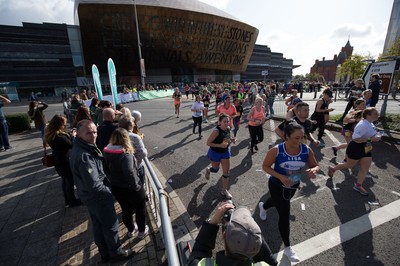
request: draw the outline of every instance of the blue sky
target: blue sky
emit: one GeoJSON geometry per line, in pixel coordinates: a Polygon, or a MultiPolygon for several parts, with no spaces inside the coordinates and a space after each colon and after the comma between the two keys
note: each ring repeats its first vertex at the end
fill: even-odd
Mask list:
{"type": "MultiPolygon", "coordinates": [[[[295,65],[302,65],[292,74],[307,74],[316,59],[332,59],[334,54],[340,53],[341,47],[345,45],[349,37],[355,53],[376,57],[382,52],[392,7],[393,0],[288,0],[200,0],[221,9],[236,17],[242,21],[259,29],[258,44],[268,45],[275,52],[282,52],[286,58],[292,58],[295,65]]],[[[21,26],[23,22],[33,22],[37,23],[48,22],[73,24],[73,0],[0,0],[0,24],[21,26]]]]}

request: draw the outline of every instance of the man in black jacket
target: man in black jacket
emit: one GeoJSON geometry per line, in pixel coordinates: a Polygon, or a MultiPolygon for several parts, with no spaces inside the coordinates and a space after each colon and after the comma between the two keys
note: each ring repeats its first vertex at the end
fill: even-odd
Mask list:
{"type": "Polygon", "coordinates": [[[379,99],[379,95],[381,88],[381,86],[379,80],[379,74],[372,74],[371,78],[372,80],[368,88],[372,90],[372,95],[371,100],[370,107],[375,107],[379,99]]]}
{"type": "Polygon", "coordinates": [[[115,111],[111,108],[105,108],[103,111],[103,123],[97,128],[98,134],[96,142],[97,146],[101,151],[108,145],[109,141],[110,138],[113,132],[118,126],[118,124],[114,122],[116,116],[115,115],[115,111]]]}
{"type": "Polygon", "coordinates": [[[217,208],[213,217],[204,222],[196,239],[189,261],[189,266],[202,265],[206,265],[206,261],[211,258],[220,224],[224,215],[231,209],[235,209],[231,213],[223,224],[223,236],[225,244],[225,250],[217,252],[215,260],[217,266],[249,265],[253,265],[253,262],[266,262],[271,265],[279,264],[273,256],[269,247],[261,234],[261,229],[254,220],[249,210],[245,207],[240,207],[236,208],[232,203],[226,202],[217,208]]]}

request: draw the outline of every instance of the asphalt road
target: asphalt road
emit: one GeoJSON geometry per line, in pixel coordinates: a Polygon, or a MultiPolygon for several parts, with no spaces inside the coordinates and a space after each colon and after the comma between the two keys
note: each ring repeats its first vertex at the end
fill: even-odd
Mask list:
{"type": "MultiPolygon", "coordinates": [[[[303,178],[301,188],[296,194],[291,204],[291,244],[302,260],[298,265],[397,265],[400,257],[398,234],[400,226],[400,207],[398,203],[400,195],[400,176],[399,145],[395,143],[381,142],[374,144],[373,161],[365,186],[370,193],[368,197],[362,196],[352,190],[357,167],[353,170],[336,173],[333,179],[327,179],[327,166],[344,160],[344,151],[340,151],[335,158],[330,148],[335,143],[344,141],[339,133],[327,131],[324,139],[327,145],[324,149],[312,147],[322,170],[316,179],[312,181],[303,178]],[[376,202],[378,206],[371,206],[367,202],[376,202]]],[[[140,127],[145,136],[145,144],[149,152],[148,157],[164,176],[170,180],[170,184],[179,196],[196,225],[200,227],[202,223],[223,199],[219,193],[221,187],[219,181],[221,170],[208,181],[204,177],[205,169],[208,165],[206,140],[215,124],[215,116],[211,117],[210,123],[203,125],[203,138],[199,139],[197,134],[192,135],[192,122],[190,108],[192,100],[183,100],[180,118],[175,118],[172,99],[159,99],[155,100],[126,104],[129,108],[141,111],[143,116],[140,127]]],[[[278,216],[275,209],[269,209],[267,221],[259,220],[258,202],[269,197],[266,173],[262,171],[262,162],[269,147],[275,143],[276,139],[273,129],[280,122],[269,119],[264,126],[265,140],[259,145],[260,151],[252,156],[248,151],[249,135],[246,123],[242,124],[238,134],[238,143],[232,147],[230,190],[235,204],[247,206],[253,211],[255,220],[261,225],[263,233],[273,252],[278,253],[284,247],[278,231],[278,216]]],[[[61,104],[52,104],[46,112],[48,118],[55,113],[62,113],[61,104]]],[[[337,112],[344,109],[345,101],[336,103],[337,112]]],[[[9,107],[5,111],[9,113],[25,108],[9,107]]],[[[394,108],[398,110],[398,102],[393,102],[394,108]]],[[[287,261],[283,258],[280,264],[287,265],[287,261]]],[[[216,248],[221,250],[222,244],[218,243],[216,248]]]]}
{"type": "MultiPolygon", "coordinates": [[[[325,140],[328,148],[321,149],[312,147],[322,170],[315,181],[303,179],[302,187],[292,201],[291,230],[291,241],[300,256],[306,252],[311,253],[310,258],[300,263],[300,265],[398,265],[399,252],[398,247],[400,243],[397,237],[400,223],[399,217],[385,222],[380,226],[369,230],[368,226],[373,227],[375,223],[372,218],[362,222],[367,228],[364,233],[349,236],[347,233],[360,227],[356,219],[398,200],[400,195],[399,154],[399,144],[380,142],[374,145],[373,158],[374,162],[365,186],[371,192],[371,196],[365,197],[352,190],[356,170],[336,173],[333,180],[326,177],[327,165],[342,161],[344,157],[344,151],[339,152],[338,157],[334,157],[329,147],[335,143],[343,140],[339,133],[328,131],[325,140]],[[316,251],[296,245],[335,228],[339,229],[339,241],[329,245],[328,248],[316,251]],[[370,206],[367,201],[378,202],[379,206],[370,206]],[[338,227],[347,223],[351,229],[338,227]],[[345,242],[349,237],[353,239],[345,242]]],[[[206,140],[215,124],[213,123],[204,124],[203,139],[198,139],[197,134],[192,134],[192,122],[190,110],[191,100],[183,101],[180,118],[175,117],[171,99],[162,99],[149,102],[139,102],[129,105],[143,113],[141,129],[146,136],[145,143],[149,153],[149,158],[170,182],[172,187],[178,194],[196,225],[200,227],[203,220],[207,218],[219,203],[223,200],[219,194],[220,187],[219,178],[221,174],[213,174],[209,182],[204,177],[204,172],[208,164],[206,140]]],[[[267,150],[275,142],[276,137],[272,130],[279,123],[270,119],[264,127],[265,137],[258,153],[251,155],[248,150],[249,134],[244,122],[238,134],[238,143],[232,147],[231,170],[231,191],[235,205],[247,205],[254,213],[273,252],[279,252],[283,247],[277,225],[278,216],[275,209],[268,210],[268,221],[260,221],[257,206],[258,202],[268,197],[267,175],[262,171],[262,162],[267,150]]],[[[324,244],[331,242],[323,238],[308,246],[324,244]]],[[[223,248],[220,243],[217,248],[223,248]]],[[[283,259],[282,264],[288,263],[283,259]]],[[[328,238],[335,236],[329,234],[328,238]]],[[[210,119],[215,121],[215,116],[210,119]]]]}

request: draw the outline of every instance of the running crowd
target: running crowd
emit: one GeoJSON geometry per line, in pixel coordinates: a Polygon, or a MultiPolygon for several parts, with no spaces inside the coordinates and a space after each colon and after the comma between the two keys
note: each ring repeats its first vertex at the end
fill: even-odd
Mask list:
{"type": "MultiPolygon", "coordinates": [[[[144,238],[149,232],[145,215],[146,199],[143,158],[148,155],[139,126],[141,113],[119,105],[113,107],[112,103],[92,98],[90,107],[86,107],[78,95],[73,95],[70,102],[64,103],[66,116],[56,115],[47,123],[44,112],[48,105],[35,99],[30,103],[28,113],[41,133],[44,149],[50,145],[53,152],[54,167],[62,179],[62,188],[66,206],[73,207],[84,204],[88,209],[92,223],[95,242],[103,261],[114,260],[124,260],[132,256],[132,250],[122,249],[118,233],[118,220],[114,206],[115,199],[121,206],[123,224],[128,230],[128,237],[144,238]],[[79,199],[75,196],[75,185],[79,199]],[[67,121],[71,127],[67,130],[67,121]]],[[[310,106],[299,97],[295,88],[285,100],[287,108],[287,117],[274,131],[283,140],[268,151],[263,162],[263,170],[270,175],[269,182],[270,199],[259,203],[260,219],[266,221],[268,208],[275,207],[279,215],[278,228],[285,246],[284,253],[292,263],[300,260],[290,245],[290,201],[299,186],[302,173],[307,173],[308,178],[315,178],[320,169],[308,142],[318,147],[326,146],[323,140],[325,125],[333,108],[329,108],[333,94],[331,88],[324,88],[309,119],[310,106]],[[312,134],[317,128],[319,133],[316,139],[312,134]]],[[[207,154],[211,164],[205,171],[205,179],[210,179],[211,173],[218,173],[222,167],[222,186],[221,195],[227,200],[233,199],[229,189],[231,146],[236,142],[242,116],[244,112],[243,103],[250,107],[247,114],[251,155],[258,151],[258,144],[264,140],[263,124],[274,115],[273,105],[280,85],[273,83],[253,82],[246,84],[234,83],[227,86],[221,84],[195,85],[195,91],[188,84],[183,91],[177,88],[172,96],[176,117],[180,116],[180,106],[183,92],[188,100],[191,91],[194,102],[191,107],[193,122],[193,133],[202,138],[202,123],[209,123],[211,101],[215,98],[214,114],[218,121],[217,126],[213,129],[206,142],[209,147],[207,154]]],[[[356,81],[349,104],[339,122],[343,122],[342,133],[345,143],[331,148],[335,157],[338,150],[346,148],[346,157],[343,163],[328,168],[328,175],[332,178],[336,171],[360,165],[357,181],[352,189],[362,195],[369,195],[362,185],[371,163],[372,142],[380,141],[382,134],[376,130],[374,123],[380,116],[374,107],[377,101],[376,93],[380,91],[379,76],[374,75],[369,89],[365,89],[360,79],[356,81]]],[[[192,263],[203,263],[205,258],[210,257],[221,219],[227,211],[234,209],[224,229],[226,251],[216,258],[218,265],[230,265],[235,261],[253,262],[264,261],[272,265],[277,264],[257,225],[248,210],[234,207],[231,203],[227,202],[218,207],[213,217],[205,222],[196,240],[191,257],[192,263]],[[253,244],[248,246],[239,244],[251,240],[253,244]],[[236,245],[228,244],[235,240],[236,245]]],[[[1,107],[10,101],[2,95],[0,99],[1,150],[11,149],[5,128],[6,122],[1,107]]]]}
{"type": "MultiPolygon", "coordinates": [[[[329,119],[329,115],[334,109],[328,107],[332,103],[333,93],[333,88],[328,87],[323,89],[320,97],[315,104],[314,111],[309,119],[310,106],[299,97],[296,89],[292,89],[289,97],[285,99],[287,110],[286,120],[281,123],[275,130],[281,141],[267,152],[263,164],[263,170],[270,175],[268,186],[271,197],[264,202],[259,203],[259,214],[261,220],[267,220],[267,210],[272,207],[276,208],[279,215],[278,226],[285,248],[283,252],[291,262],[298,262],[299,258],[295,253],[290,244],[290,200],[294,195],[300,184],[302,173],[306,173],[309,178],[315,178],[320,169],[312,150],[308,145],[308,141],[318,148],[326,147],[323,139],[325,126],[329,119]],[[318,132],[316,139],[312,134],[317,128],[318,132]]],[[[259,150],[257,145],[264,140],[263,125],[273,114],[273,104],[276,94],[276,84],[250,83],[247,90],[239,85],[229,89],[216,86],[211,89],[201,86],[194,95],[195,100],[191,107],[193,122],[193,135],[198,127],[199,138],[202,138],[201,127],[202,122],[208,123],[208,113],[211,99],[215,98],[215,114],[218,120],[217,125],[207,139],[208,151],[207,155],[210,160],[211,164],[205,171],[205,179],[210,180],[211,173],[218,173],[222,167],[221,185],[222,183],[221,195],[228,200],[233,199],[229,189],[230,146],[235,143],[243,110],[242,103],[246,102],[250,107],[246,117],[250,138],[249,148],[252,155],[259,150]]],[[[354,85],[350,90],[352,94],[342,118],[337,121],[343,123],[342,134],[346,142],[340,145],[331,147],[333,154],[337,155],[338,150],[346,148],[346,156],[342,163],[328,168],[328,174],[331,179],[336,171],[354,167],[358,162],[360,169],[353,190],[363,195],[368,195],[367,190],[362,186],[372,161],[371,151],[372,147],[371,142],[378,142],[382,136],[382,132],[378,132],[374,124],[379,115],[375,107],[380,90],[379,76],[373,75],[371,84],[368,89],[364,88],[362,80],[356,80],[354,85]]],[[[216,209],[215,216],[204,222],[196,241],[193,250],[192,261],[197,263],[203,261],[212,251],[211,247],[215,245],[215,238],[221,218],[221,214],[235,207],[228,202],[223,204],[216,209]]],[[[225,256],[219,255],[216,259],[218,265],[229,265],[226,261],[233,258],[245,260],[250,258],[254,262],[261,260],[273,265],[277,264],[264,240],[260,239],[257,251],[262,250],[263,254],[241,248],[239,254],[233,254],[229,244],[229,237],[236,239],[223,227],[225,242],[225,256]]],[[[244,217],[254,222],[247,224],[239,217],[234,223],[251,228],[252,232],[247,234],[241,231],[241,236],[235,236],[243,241],[253,237],[258,238],[259,227],[252,218],[245,212],[244,217]]],[[[175,110],[179,118],[179,110],[182,94],[178,88],[173,95],[175,110]]],[[[185,90],[187,100],[189,97],[189,90],[185,90]]]]}

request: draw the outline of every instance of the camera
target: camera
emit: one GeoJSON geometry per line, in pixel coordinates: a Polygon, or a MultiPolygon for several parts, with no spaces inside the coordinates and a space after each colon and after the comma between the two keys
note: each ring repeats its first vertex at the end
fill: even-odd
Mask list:
{"type": "Polygon", "coordinates": [[[232,214],[234,211],[236,207],[232,200],[228,200],[224,202],[229,203],[235,206],[234,208],[230,209],[228,209],[225,213],[222,218],[222,223],[225,224],[230,222],[232,214]]]}

